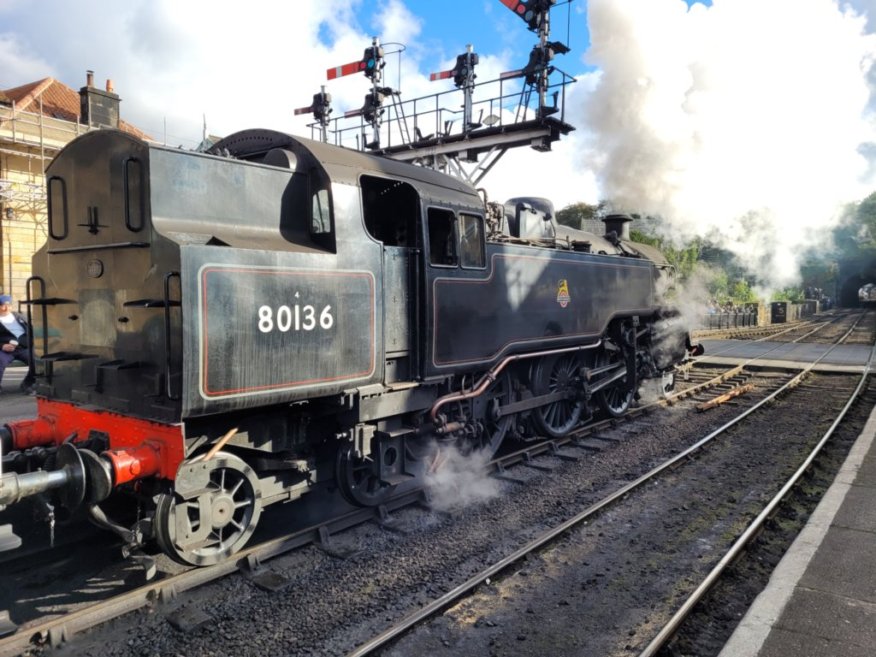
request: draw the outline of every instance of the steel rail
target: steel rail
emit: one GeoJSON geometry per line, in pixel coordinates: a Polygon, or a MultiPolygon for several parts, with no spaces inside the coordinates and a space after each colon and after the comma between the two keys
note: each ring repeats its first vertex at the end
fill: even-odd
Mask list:
{"type": "MultiPolygon", "coordinates": [[[[247,547],[227,561],[204,568],[197,568],[163,578],[80,609],[49,619],[40,619],[21,625],[15,633],[0,639],[0,657],[13,657],[36,645],[45,644],[56,647],[82,632],[158,601],[171,600],[179,594],[225,577],[237,571],[256,570],[262,562],[308,544],[323,541],[328,536],[356,525],[382,518],[386,513],[423,501],[423,488],[417,487],[389,499],[381,507],[357,509],[319,524],[307,527],[288,535],[247,547]]],[[[608,420],[575,430],[568,437],[532,445],[494,460],[490,465],[499,470],[571,443],[577,438],[610,425],[617,420],[608,420]]],[[[674,395],[672,399],[683,397],[726,378],[726,374],[674,395]]],[[[634,410],[643,413],[651,409],[647,406],[634,410]]]]}
{"type": "Polygon", "coordinates": [[[678,454],[557,526],[544,532],[501,560],[482,570],[435,600],[409,615],[349,653],[346,657],[364,657],[398,637],[423,621],[440,612],[452,603],[473,590],[487,579],[503,571],[532,552],[542,547],[654,478],[661,473],[686,459],[753,413],[769,403],[785,391],[794,387],[824,358],[840,344],[836,343],[795,376],[769,395],[754,405],[678,454]]]}
{"type": "Polygon", "coordinates": [[[734,543],[724,556],[686,600],[661,630],[641,653],[638,657],[653,657],[676,632],[690,614],[694,607],[716,583],[726,569],[743,551],[809,468],[820,453],[864,388],[871,370],[870,364],[876,356],[876,345],[871,350],[870,358],[858,384],[840,413],[802,464],[734,543]]]}
{"type": "Polygon", "coordinates": [[[78,633],[158,601],[171,600],[181,593],[217,580],[237,571],[255,571],[261,566],[261,562],[305,545],[323,542],[332,534],[369,521],[381,519],[386,512],[422,501],[421,488],[399,494],[378,507],[353,510],[324,522],[301,529],[291,534],[273,539],[245,548],[229,560],[207,567],[195,568],[157,580],[79,609],[51,619],[40,619],[21,625],[14,634],[0,639],[0,657],[14,657],[41,643],[57,647],[78,633]]]}

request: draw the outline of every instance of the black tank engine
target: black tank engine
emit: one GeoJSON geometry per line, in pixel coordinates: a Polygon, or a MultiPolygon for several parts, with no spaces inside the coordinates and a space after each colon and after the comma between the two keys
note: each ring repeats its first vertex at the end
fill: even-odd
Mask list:
{"type": "Polygon", "coordinates": [[[609,235],[600,236],[555,225],[549,201],[521,197],[503,205],[486,202],[473,187],[436,171],[265,130],[249,130],[227,137],[207,155],[152,145],[114,130],[84,134],[65,148],[47,169],[48,242],[35,256],[28,297],[39,377],[37,419],[8,423],[1,431],[4,473],[0,482],[0,506],[36,495],[71,508],[88,508],[93,520],[136,544],[150,539],[179,561],[205,566],[229,557],[249,539],[265,506],[317,491],[337,490],[353,505],[376,505],[417,473],[442,445],[495,452],[504,439],[529,435],[561,437],[599,411],[619,415],[626,411],[644,378],[666,378],[691,348],[687,335],[657,296],[672,268],[656,249],[627,240],[624,217],[610,218],[609,235]],[[120,496],[143,510],[134,523],[124,524],[107,511],[120,496]]]}

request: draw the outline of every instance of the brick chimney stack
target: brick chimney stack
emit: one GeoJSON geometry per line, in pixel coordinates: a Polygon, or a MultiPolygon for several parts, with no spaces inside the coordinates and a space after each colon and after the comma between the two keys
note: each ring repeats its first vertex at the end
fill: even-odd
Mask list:
{"type": "Polygon", "coordinates": [[[101,90],[94,87],[94,71],[87,70],[86,85],[80,89],[80,119],[83,124],[93,127],[106,128],[119,128],[119,117],[120,97],[113,92],[112,81],[108,79],[106,85],[106,91],[101,90]]]}

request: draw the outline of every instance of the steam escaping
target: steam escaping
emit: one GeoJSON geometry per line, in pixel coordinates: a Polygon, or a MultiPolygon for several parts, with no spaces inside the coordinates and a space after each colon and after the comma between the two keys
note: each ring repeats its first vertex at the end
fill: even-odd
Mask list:
{"type": "Polygon", "coordinates": [[[662,217],[666,223],[666,236],[677,243],[698,235],[731,252],[765,287],[784,287],[798,281],[800,260],[811,247],[824,252],[831,230],[841,221],[843,205],[859,200],[872,191],[866,152],[874,139],[867,106],[871,99],[868,79],[876,52],[876,37],[865,33],[865,19],[832,0],[714,0],[712,7],[675,0],[589,0],[588,17],[592,43],[587,59],[602,71],[585,112],[593,140],[582,165],[597,170],[602,193],[616,208],[662,217]]]}
{"type": "Polygon", "coordinates": [[[492,457],[491,451],[487,449],[464,454],[452,446],[443,446],[436,452],[437,456],[434,467],[430,468],[425,477],[425,487],[429,494],[431,506],[438,511],[453,511],[475,503],[481,503],[498,496],[500,492],[499,481],[486,475],[486,467],[492,457]]]}

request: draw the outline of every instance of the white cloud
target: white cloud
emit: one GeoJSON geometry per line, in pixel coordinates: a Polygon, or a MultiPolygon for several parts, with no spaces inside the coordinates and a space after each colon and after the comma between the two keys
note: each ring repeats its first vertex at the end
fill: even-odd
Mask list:
{"type": "Polygon", "coordinates": [[[4,77],[8,76],[10,71],[15,71],[17,75],[13,83],[0,77],[0,88],[6,88],[52,76],[53,68],[48,62],[30,52],[23,40],[12,34],[0,34],[0,70],[8,73],[0,73],[4,77]]]}
{"type": "MultiPolygon", "coordinates": [[[[377,12],[369,17],[361,0],[297,0],[285,3],[253,0],[242,6],[229,0],[133,0],[129,2],[41,0],[39,13],[26,2],[0,0],[0,87],[11,87],[52,75],[75,89],[85,83],[85,70],[95,70],[95,84],[101,88],[109,77],[122,100],[121,116],[160,141],[192,148],[200,141],[204,116],[210,134],[223,135],[246,128],[265,127],[307,136],[310,116],[293,116],[294,108],[307,106],[323,84],[332,96],[333,117],[361,106],[369,85],[361,74],[327,82],[325,69],[358,60],[374,34],[384,43],[399,42],[407,44],[403,54],[391,54],[396,46],[388,46],[384,85],[401,88],[403,101],[454,89],[449,81],[429,82],[429,72],[451,67],[465,46],[439,43],[416,13],[416,4],[395,0],[376,4],[377,12]]],[[[574,169],[574,157],[582,133],[580,129],[571,138],[554,145],[554,153],[538,153],[526,148],[510,151],[484,181],[494,199],[527,193],[553,198],[557,207],[580,200],[596,200],[591,175],[574,169]]],[[[488,9],[495,25],[503,26],[507,41],[499,53],[477,48],[480,26],[459,24],[460,44],[472,41],[479,55],[478,82],[496,79],[501,72],[521,67],[535,38],[518,18],[494,0],[484,0],[477,10],[488,9]]],[[[423,133],[435,132],[435,114],[424,118],[423,133]]],[[[565,69],[579,60],[573,54],[557,61],[565,69]]],[[[462,98],[443,96],[441,100],[457,110],[462,98]]],[[[581,30],[584,16],[573,15],[581,30]]],[[[488,90],[477,90],[480,99],[488,90]]]]}

